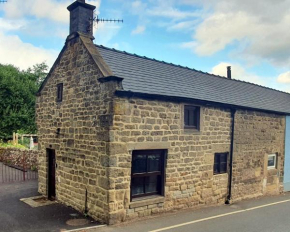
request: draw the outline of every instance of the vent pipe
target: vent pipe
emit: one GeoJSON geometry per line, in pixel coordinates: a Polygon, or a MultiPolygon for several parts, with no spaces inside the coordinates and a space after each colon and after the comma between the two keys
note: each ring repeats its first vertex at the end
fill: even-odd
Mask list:
{"type": "Polygon", "coordinates": [[[232,79],[231,76],[231,66],[227,66],[227,77],[228,79],[232,79]]]}

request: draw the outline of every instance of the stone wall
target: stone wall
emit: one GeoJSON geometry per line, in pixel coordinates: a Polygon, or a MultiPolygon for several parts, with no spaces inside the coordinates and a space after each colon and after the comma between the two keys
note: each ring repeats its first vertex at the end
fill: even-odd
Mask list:
{"type": "Polygon", "coordinates": [[[99,83],[98,79],[103,75],[96,65],[86,45],[94,46],[90,39],[83,37],[78,37],[67,42],[59,60],[53,69],[40,95],[37,99],[36,109],[40,148],[44,155],[40,157],[39,180],[39,192],[47,196],[47,188],[48,158],[46,152],[48,148],[55,149],[57,166],[56,173],[56,196],[57,200],[71,206],[84,213],[86,206],[89,215],[103,222],[107,221],[108,209],[107,190],[109,185],[107,168],[113,161],[106,155],[108,147],[107,144],[110,139],[108,127],[110,124],[112,107],[111,100],[112,93],[116,87],[116,83],[112,82],[99,83]],[[56,101],[58,83],[63,83],[63,99],[61,103],[56,101]],[[57,128],[61,128],[59,135],[56,134],[57,128]],[[87,206],[85,205],[86,199],[86,189],[87,191],[87,206]]]}
{"type": "Polygon", "coordinates": [[[281,190],[283,186],[284,151],[285,117],[271,114],[249,111],[242,111],[238,110],[236,115],[235,132],[234,160],[233,161],[233,198],[236,200],[255,197],[265,194],[278,194],[281,190]],[[271,170],[267,170],[267,165],[268,155],[276,152],[278,156],[277,169],[271,170]]]}
{"type": "Polygon", "coordinates": [[[33,170],[37,170],[38,168],[38,157],[40,152],[38,151],[25,149],[13,148],[0,148],[0,162],[1,162],[23,168],[33,170]]]}
{"type": "MultiPolygon", "coordinates": [[[[37,99],[36,109],[40,151],[39,182],[39,192],[47,196],[48,164],[46,149],[56,149],[56,197],[59,201],[71,206],[82,212],[87,209],[89,215],[102,222],[112,224],[136,218],[183,208],[223,204],[228,193],[228,174],[213,175],[214,153],[230,152],[231,132],[231,113],[229,109],[206,106],[200,106],[200,131],[184,129],[183,114],[185,103],[135,98],[121,98],[114,96],[115,89],[121,89],[121,84],[113,78],[104,81],[95,47],[89,39],[81,36],[68,41],[53,68],[40,95],[37,99]],[[167,151],[165,183],[165,195],[151,198],[131,201],[130,194],[132,150],[163,149],[167,151]],[[56,102],[57,84],[63,83],[63,102],[56,102]],[[55,133],[59,127],[59,134],[55,133]]],[[[285,118],[278,115],[238,110],[236,114],[233,177],[233,201],[268,194],[277,194],[281,190],[283,175],[285,118]],[[279,158],[277,170],[267,170],[267,157],[268,153],[277,153],[279,158]]]]}
{"type": "MultiPolygon", "coordinates": [[[[112,184],[109,191],[110,223],[115,223],[121,221],[163,212],[190,207],[199,207],[204,205],[221,204],[225,202],[228,191],[228,174],[213,175],[214,154],[220,152],[230,152],[231,119],[230,110],[219,108],[201,106],[201,128],[199,132],[183,129],[183,110],[184,104],[132,98],[129,99],[116,99],[114,103],[114,125],[110,132],[112,138],[110,146],[114,152],[107,154],[117,159],[115,167],[111,167],[109,173],[109,180],[112,184]],[[164,149],[168,150],[166,173],[165,196],[156,198],[130,202],[131,159],[133,150],[164,149]]],[[[284,134],[285,125],[283,116],[247,111],[238,110],[236,114],[234,151],[233,186],[233,201],[259,196],[265,194],[277,194],[281,188],[282,182],[277,177],[277,173],[283,178],[284,134]],[[267,171],[267,161],[268,153],[278,152],[278,170],[267,171]]]]}
{"type": "Polygon", "coordinates": [[[111,148],[114,148],[114,154],[108,154],[117,158],[116,167],[110,167],[109,181],[115,184],[110,188],[109,203],[111,214],[111,224],[117,221],[130,219],[138,217],[178,209],[213,204],[221,204],[225,202],[227,193],[228,174],[213,175],[213,167],[214,153],[219,152],[229,152],[230,148],[231,118],[231,114],[229,110],[219,108],[207,107],[201,107],[201,120],[200,131],[186,130],[183,129],[183,110],[184,104],[149,100],[133,99],[121,99],[115,100],[114,107],[114,125],[111,131],[112,137],[111,148]],[[168,150],[166,170],[166,174],[165,197],[145,201],[145,203],[141,202],[130,202],[131,159],[132,155],[132,150],[138,150],[140,149],[164,149],[168,150]]]}

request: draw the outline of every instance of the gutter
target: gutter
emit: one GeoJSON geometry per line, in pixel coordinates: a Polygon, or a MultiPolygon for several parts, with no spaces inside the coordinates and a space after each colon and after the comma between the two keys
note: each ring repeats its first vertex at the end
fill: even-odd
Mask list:
{"type": "Polygon", "coordinates": [[[232,120],[231,129],[231,136],[230,153],[230,161],[229,166],[230,170],[229,170],[228,187],[228,192],[227,199],[225,203],[226,204],[230,204],[230,203],[232,196],[232,182],[233,164],[233,152],[234,140],[235,122],[235,118],[236,110],[235,108],[231,108],[231,122],[232,120]]]}
{"type": "Polygon", "coordinates": [[[146,93],[136,92],[125,90],[115,90],[115,95],[119,97],[125,97],[130,98],[135,97],[145,99],[157,100],[166,101],[178,102],[191,103],[199,104],[207,106],[214,106],[226,108],[231,108],[244,110],[248,110],[262,112],[271,114],[284,115],[282,116],[289,115],[290,115],[290,111],[288,112],[279,111],[263,109],[259,108],[249,107],[237,105],[226,103],[215,102],[207,100],[203,100],[185,97],[171,96],[164,95],[160,94],[152,94],[146,93]]]}

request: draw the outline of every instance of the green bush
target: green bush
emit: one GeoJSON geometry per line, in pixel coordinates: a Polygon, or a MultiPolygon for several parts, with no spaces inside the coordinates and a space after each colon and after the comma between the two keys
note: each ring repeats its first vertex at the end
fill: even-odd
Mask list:
{"type": "Polygon", "coordinates": [[[27,147],[23,145],[20,144],[14,145],[11,143],[5,143],[0,140],[0,147],[7,148],[14,148],[27,149],[27,147]]]}

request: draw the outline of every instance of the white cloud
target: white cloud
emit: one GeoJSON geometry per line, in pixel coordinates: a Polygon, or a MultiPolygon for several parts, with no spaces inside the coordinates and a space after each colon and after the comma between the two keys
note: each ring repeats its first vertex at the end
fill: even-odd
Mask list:
{"type": "Polygon", "coordinates": [[[188,21],[176,22],[178,23],[168,25],[168,26],[167,30],[170,31],[190,31],[194,30],[197,23],[197,20],[190,20],[192,21],[188,21]]]}
{"type": "Polygon", "coordinates": [[[147,29],[145,28],[147,27],[143,26],[140,25],[136,27],[131,33],[131,34],[136,35],[136,34],[140,34],[145,33],[143,32],[147,29]]]}
{"type": "Polygon", "coordinates": [[[57,56],[58,52],[59,51],[49,50],[40,47],[36,47],[31,44],[22,42],[18,36],[14,35],[5,35],[0,31],[0,54],[2,54],[0,57],[0,63],[5,64],[12,64],[22,69],[26,69],[29,67],[31,67],[37,63],[40,63],[44,61],[51,67],[57,56]]]}
{"type": "Polygon", "coordinates": [[[254,74],[247,72],[243,67],[238,64],[231,64],[226,62],[222,62],[217,65],[213,67],[211,73],[213,73],[213,74],[226,77],[227,75],[227,66],[231,66],[232,74],[232,79],[235,79],[244,81],[257,84],[260,85],[265,85],[265,83],[262,79],[262,78],[254,74]]]}
{"type": "Polygon", "coordinates": [[[94,36],[95,38],[94,43],[106,46],[110,46],[108,45],[111,44],[112,37],[113,39],[118,33],[122,26],[121,24],[117,24],[103,23],[99,23],[95,29],[94,27],[94,36]]]}
{"type": "Polygon", "coordinates": [[[290,71],[283,73],[278,76],[277,81],[277,82],[282,83],[290,84],[290,71]]]}
{"type": "Polygon", "coordinates": [[[237,42],[238,45],[242,44],[245,48],[238,53],[242,58],[247,59],[265,60],[270,62],[275,65],[290,66],[290,56],[289,52],[290,48],[290,30],[287,29],[290,28],[290,0],[279,1],[271,0],[256,0],[258,1],[246,0],[242,1],[238,0],[221,0],[217,1],[211,0],[208,1],[194,0],[200,4],[203,4],[204,9],[210,9],[213,13],[205,18],[201,24],[197,28],[192,40],[197,41],[197,45],[193,51],[200,55],[211,55],[226,48],[227,46],[237,42]]]}
{"type": "MultiPolygon", "coordinates": [[[[22,18],[28,16],[33,16],[37,18],[42,18],[51,20],[56,22],[63,23],[69,23],[69,13],[66,6],[71,5],[72,1],[66,0],[61,1],[53,0],[25,0],[25,4],[22,0],[12,0],[14,1],[9,1],[4,5],[3,10],[5,12],[5,16],[11,19],[17,19],[22,18]]],[[[97,6],[96,10],[98,11],[100,4],[100,0],[88,0],[87,3],[97,6]]]]}
{"type": "Polygon", "coordinates": [[[19,30],[23,28],[27,25],[27,21],[25,20],[7,20],[3,18],[0,18],[0,31],[14,31],[19,30]]]}
{"type": "Polygon", "coordinates": [[[200,13],[194,12],[185,11],[181,11],[175,8],[174,8],[167,5],[165,6],[159,6],[149,9],[147,13],[149,14],[147,15],[162,17],[170,18],[175,19],[184,19],[190,17],[199,17],[200,15],[200,13]]]}

